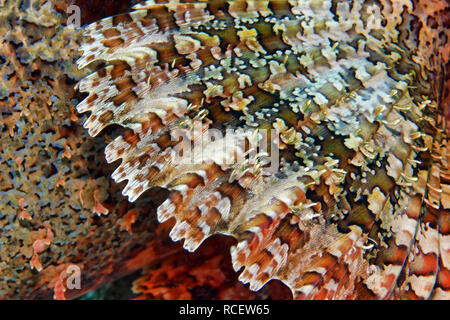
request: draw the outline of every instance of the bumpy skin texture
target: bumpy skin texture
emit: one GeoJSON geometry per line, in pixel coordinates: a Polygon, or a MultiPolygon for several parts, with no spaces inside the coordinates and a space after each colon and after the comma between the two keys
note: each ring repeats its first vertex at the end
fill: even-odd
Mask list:
{"type": "MultiPolygon", "coordinates": [[[[357,298],[398,299],[448,299],[450,286],[450,195],[448,135],[445,130],[443,84],[449,53],[449,30],[445,24],[449,9],[446,1],[383,0],[377,1],[291,0],[235,1],[147,1],[130,13],[101,20],[87,27],[79,66],[95,65],[99,69],[80,82],[79,89],[90,95],[76,107],[79,112],[92,112],[85,125],[93,137],[112,124],[122,125],[127,130],[106,147],[107,162],[122,161],[111,177],[118,182],[128,180],[123,192],[133,202],[146,190],[156,186],[168,189],[171,195],[156,211],[161,222],[174,218],[176,222],[170,234],[173,240],[184,239],[184,247],[193,252],[210,234],[221,233],[235,237],[239,241],[230,251],[235,270],[243,269],[239,279],[257,291],[270,279],[281,279],[299,299],[353,299],[357,298]],[[231,154],[209,153],[212,163],[186,164],[170,160],[177,142],[170,140],[170,129],[193,126],[192,141],[200,134],[194,130],[194,121],[201,121],[206,128],[227,129],[274,128],[280,131],[281,165],[278,175],[265,176],[259,167],[224,165],[217,161],[231,154]]],[[[205,147],[217,151],[217,140],[205,147]]]]}

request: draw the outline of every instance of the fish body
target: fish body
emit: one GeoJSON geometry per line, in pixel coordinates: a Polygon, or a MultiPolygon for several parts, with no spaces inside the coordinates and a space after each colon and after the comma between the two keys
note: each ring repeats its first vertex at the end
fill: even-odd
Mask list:
{"type": "Polygon", "coordinates": [[[184,248],[194,252],[208,236],[219,233],[235,237],[239,243],[230,250],[235,271],[242,270],[239,279],[256,291],[272,279],[278,279],[287,285],[297,299],[448,299],[450,256],[450,176],[445,117],[445,68],[449,58],[448,30],[444,20],[450,6],[444,1],[383,0],[379,1],[290,0],[232,1],[148,1],[135,7],[135,11],[101,20],[86,27],[79,67],[93,66],[94,72],[79,82],[78,89],[89,94],[77,107],[78,112],[92,112],[85,125],[93,137],[112,124],[123,126],[124,132],[108,145],[105,151],[107,162],[122,161],[111,177],[117,182],[128,180],[122,192],[133,202],[152,187],[166,188],[171,194],[157,209],[158,221],[176,220],[170,236],[175,241],[184,239],[184,248]]]}

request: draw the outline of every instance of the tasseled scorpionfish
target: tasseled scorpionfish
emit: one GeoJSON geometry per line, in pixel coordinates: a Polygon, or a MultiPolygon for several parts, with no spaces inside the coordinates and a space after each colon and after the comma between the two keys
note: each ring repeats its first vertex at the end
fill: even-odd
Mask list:
{"type": "Polygon", "coordinates": [[[176,222],[170,234],[174,241],[184,239],[184,248],[193,252],[209,236],[219,233],[235,237],[238,243],[230,250],[234,269],[241,272],[239,279],[256,291],[271,279],[279,279],[289,287],[297,299],[450,299],[450,154],[444,114],[446,95],[445,82],[449,56],[448,2],[444,0],[269,0],[160,1],[155,0],[136,5],[131,13],[110,17],[86,26],[79,67],[91,66],[95,71],[79,83],[79,90],[89,94],[77,107],[79,112],[92,112],[85,125],[93,137],[112,124],[121,125],[125,131],[106,147],[107,162],[122,161],[111,177],[117,182],[128,180],[123,192],[132,202],[150,188],[161,187],[170,191],[170,196],[159,207],[157,213],[159,222],[174,218],[176,222]]]}

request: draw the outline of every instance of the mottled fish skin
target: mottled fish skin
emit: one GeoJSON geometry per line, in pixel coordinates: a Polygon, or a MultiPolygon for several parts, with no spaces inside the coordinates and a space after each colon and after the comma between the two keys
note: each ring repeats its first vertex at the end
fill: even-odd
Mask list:
{"type": "MultiPolygon", "coordinates": [[[[124,126],[125,132],[106,147],[106,160],[112,162],[121,159],[121,163],[112,176],[116,182],[128,180],[123,192],[133,202],[147,189],[158,186],[169,189],[171,195],[158,209],[158,221],[177,220],[170,237],[175,241],[184,239],[184,247],[192,252],[208,237],[216,233],[234,236],[239,242],[231,251],[234,270],[242,270],[239,279],[257,291],[272,278],[282,280],[298,299],[450,299],[450,173],[442,91],[449,54],[449,31],[444,22],[450,6],[446,1],[381,0],[377,1],[289,0],[231,1],[148,1],[135,7],[135,11],[101,20],[86,27],[79,68],[93,64],[97,70],[79,83],[79,90],[89,94],[77,107],[78,112],[92,112],[85,125],[93,137],[112,124],[124,126]],[[225,129],[277,129],[280,133],[280,169],[277,175],[264,175],[255,166],[239,167],[219,163],[215,159],[227,158],[229,154],[210,154],[212,162],[187,164],[171,161],[176,143],[169,138],[171,129],[194,126],[194,121],[202,121],[205,128],[225,129]]],[[[220,141],[212,141],[205,147],[215,151],[220,141]]],[[[196,139],[200,132],[194,130],[191,138],[196,139]]]]}

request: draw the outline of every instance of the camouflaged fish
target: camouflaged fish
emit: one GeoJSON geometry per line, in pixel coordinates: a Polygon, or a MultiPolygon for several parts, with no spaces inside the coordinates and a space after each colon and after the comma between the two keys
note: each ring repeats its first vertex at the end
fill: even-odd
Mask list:
{"type": "Polygon", "coordinates": [[[450,156],[443,112],[445,70],[449,56],[449,33],[445,19],[450,7],[446,1],[376,0],[232,0],[224,1],[148,1],[136,6],[131,13],[107,18],[86,27],[83,54],[78,63],[80,69],[89,65],[96,70],[79,83],[79,90],[89,94],[77,107],[78,112],[92,112],[84,126],[96,137],[107,125],[118,124],[125,132],[106,147],[107,162],[122,161],[111,177],[117,182],[128,180],[123,192],[132,202],[150,188],[162,187],[170,190],[170,196],[158,209],[158,221],[177,220],[170,236],[175,241],[184,239],[184,247],[192,252],[209,236],[219,233],[235,237],[238,242],[231,250],[233,268],[241,271],[239,279],[256,291],[271,279],[279,279],[289,287],[296,299],[450,299],[450,156]],[[172,139],[171,131],[178,128],[189,128],[194,142],[205,128],[221,130],[235,129],[233,138],[242,133],[246,142],[243,152],[250,152],[251,137],[245,133],[256,129],[277,129],[280,166],[273,174],[264,174],[265,161],[229,164],[219,160],[236,157],[236,150],[221,152],[221,139],[208,141],[206,161],[197,163],[174,161],[173,154],[179,141],[172,139]],[[197,131],[193,123],[201,121],[202,129],[197,131]]]}

